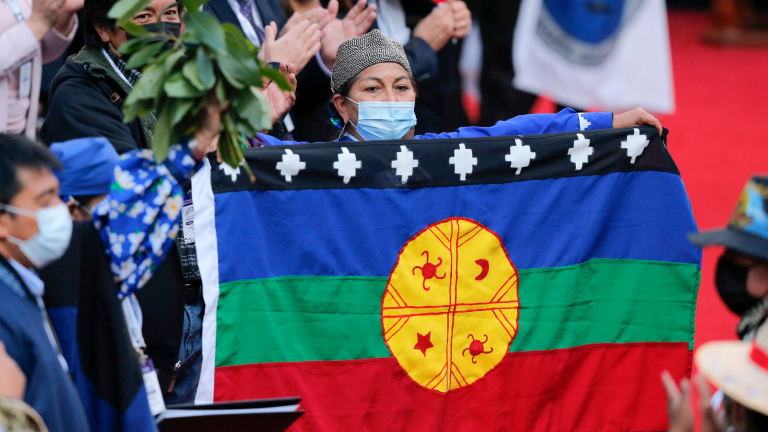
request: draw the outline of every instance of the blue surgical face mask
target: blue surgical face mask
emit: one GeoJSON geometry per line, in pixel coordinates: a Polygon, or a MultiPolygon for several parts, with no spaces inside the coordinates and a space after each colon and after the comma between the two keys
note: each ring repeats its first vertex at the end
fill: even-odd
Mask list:
{"type": "Polygon", "coordinates": [[[351,102],[358,105],[358,124],[354,125],[362,138],[367,141],[384,140],[393,140],[402,138],[407,132],[417,124],[416,116],[414,110],[415,102],[357,102],[347,98],[351,102]]]}

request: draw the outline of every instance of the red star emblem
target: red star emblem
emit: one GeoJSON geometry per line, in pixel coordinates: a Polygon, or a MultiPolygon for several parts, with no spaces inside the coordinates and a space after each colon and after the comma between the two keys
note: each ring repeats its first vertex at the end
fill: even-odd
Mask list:
{"type": "Polygon", "coordinates": [[[430,337],[432,332],[430,332],[425,335],[420,335],[422,334],[417,333],[418,342],[414,347],[414,349],[420,350],[426,358],[426,353],[427,349],[431,348],[434,346],[431,342],[430,337]]]}

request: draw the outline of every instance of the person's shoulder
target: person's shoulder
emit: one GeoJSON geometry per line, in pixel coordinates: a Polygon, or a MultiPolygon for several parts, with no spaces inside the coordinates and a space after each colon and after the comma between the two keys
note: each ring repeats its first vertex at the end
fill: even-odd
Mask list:
{"type": "Polygon", "coordinates": [[[25,290],[14,274],[0,263],[0,300],[0,336],[6,335],[10,333],[19,335],[25,333],[30,313],[37,310],[37,305],[32,304],[25,290]]]}

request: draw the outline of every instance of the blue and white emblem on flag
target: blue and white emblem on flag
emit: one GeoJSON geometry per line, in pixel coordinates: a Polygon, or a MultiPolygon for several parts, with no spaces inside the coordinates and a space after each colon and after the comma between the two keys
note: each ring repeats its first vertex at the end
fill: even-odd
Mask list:
{"type": "Polygon", "coordinates": [[[614,48],[622,26],[629,21],[644,0],[544,0],[536,29],[537,34],[547,45],[567,59],[575,63],[590,66],[601,64],[614,48]]]}

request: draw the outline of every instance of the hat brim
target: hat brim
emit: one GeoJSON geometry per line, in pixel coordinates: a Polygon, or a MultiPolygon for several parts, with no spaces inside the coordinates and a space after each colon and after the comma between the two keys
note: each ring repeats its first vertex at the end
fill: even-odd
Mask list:
{"type": "Polygon", "coordinates": [[[695,357],[695,362],[701,373],[728,396],[742,405],[755,411],[768,415],[768,371],[761,368],[751,361],[749,356],[751,344],[747,342],[731,341],[718,341],[705,344],[698,348],[695,357]]]}
{"type": "Polygon", "coordinates": [[[768,240],[758,236],[735,230],[726,227],[725,229],[701,232],[688,235],[688,239],[697,246],[702,247],[713,245],[720,245],[735,250],[744,254],[757,257],[768,260],[768,240]]]}

